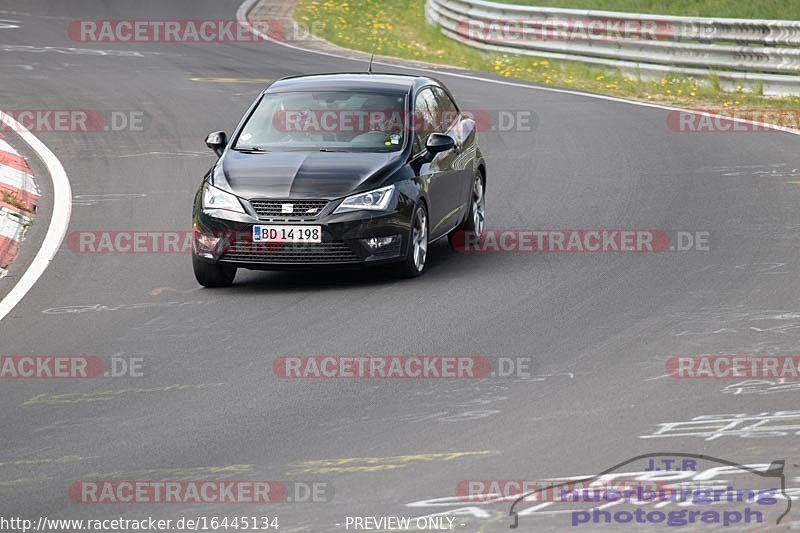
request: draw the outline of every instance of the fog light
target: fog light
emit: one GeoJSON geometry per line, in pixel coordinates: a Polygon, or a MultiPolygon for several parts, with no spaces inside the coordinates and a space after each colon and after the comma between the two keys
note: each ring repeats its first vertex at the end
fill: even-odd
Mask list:
{"type": "Polygon", "coordinates": [[[201,233],[198,228],[194,227],[194,237],[195,253],[206,258],[214,258],[213,253],[216,249],[222,237],[201,233]]]}
{"type": "Polygon", "coordinates": [[[399,242],[400,236],[398,235],[394,235],[389,237],[376,237],[364,239],[363,240],[367,247],[374,251],[379,251],[392,245],[399,242]]]}

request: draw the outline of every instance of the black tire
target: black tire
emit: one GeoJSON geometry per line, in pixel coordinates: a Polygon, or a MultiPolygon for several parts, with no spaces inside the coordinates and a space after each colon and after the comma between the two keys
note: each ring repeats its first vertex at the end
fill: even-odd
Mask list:
{"type": "Polygon", "coordinates": [[[479,171],[475,176],[473,182],[473,186],[470,193],[470,208],[466,219],[458,227],[448,234],[448,240],[452,248],[459,250],[463,248],[464,238],[460,233],[467,232],[476,232],[480,235],[484,231],[485,215],[485,178],[479,171]],[[480,214],[476,218],[476,210],[480,214]]]}
{"type": "Polygon", "coordinates": [[[424,273],[424,269],[427,256],[429,230],[428,215],[427,208],[423,202],[418,202],[412,214],[411,227],[409,231],[408,244],[406,256],[402,262],[397,265],[397,272],[400,277],[407,278],[411,278],[419,276],[424,273]],[[421,267],[418,257],[415,253],[415,243],[425,243],[422,250],[421,267]],[[424,233],[420,238],[419,231],[420,226],[424,228],[424,233]]]}
{"type": "Polygon", "coordinates": [[[194,274],[198,283],[207,288],[214,288],[227,287],[231,286],[235,277],[237,272],[237,268],[232,266],[203,261],[193,255],[192,258],[194,274]]]}

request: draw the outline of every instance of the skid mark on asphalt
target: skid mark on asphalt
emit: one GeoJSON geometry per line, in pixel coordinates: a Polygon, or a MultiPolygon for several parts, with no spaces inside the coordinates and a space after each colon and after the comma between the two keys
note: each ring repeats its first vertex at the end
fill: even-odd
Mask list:
{"type": "Polygon", "coordinates": [[[202,290],[202,287],[197,287],[189,289],[178,289],[170,287],[157,287],[148,292],[152,296],[158,296],[165,292],[169,292],[185,294],[196,292],[202,290]]]}
{"type": "Polygon", "coordinates": [[[119,417],[99,416],[95,416],[90,418],[79,417],[75,418],[64,417],[55,422],[33,429],[33,433],[52,432],[59,432],[68,429],[82,430],[85,428],[93,428],[99,426],[118,423],[119,417]]]}
{"type": "Polygon", "coordinates": [[[423,462],[429,462],[450,461],[467,457],[492,455],[498,452],[489,450],[479,451],[421,454],[381,457],[364,457],[306,461],[292,465],[288,475],[305,474],[316,474],[362,472],[369,472],[398,469],[407,467],[410,463],[423,462]]]}
{"type": "Polygon", "coordinates": [[[90,206],[103,202],[114,202],[122,200],[131,200],[137,198],[143,198],[147,197],[147,194],[137,193],[120,193],[116,194],[91,194],[73,195],[73,205],[90,206]]]}
{"type": "MultiPolygon", "coordinates": [[[[712,335],[753,334],[753,333],[779,335],[794,335],[800,327],[800,313],[793,310],[747,310],[738,308],[732,309],[725,309],[703,310],[679,316],[675,316],[676,320],[674,335],[678,337],[697,337],[704,338],[712,335]]],[[[736,351],[757,351],[744,349],[741,345],[736,351]]]]}
{"type": "Polygon", "coordinates": [[[764,274],[785,274],[793,272],[792,267],[786,268],[789,263],[781,262],[773,262],[769,263],[755,263],[739,265],[723,264],[714,264],[708,265],[697,271],[696,274],[709,272],[718,275],[734,275],[749,274],[753,275],[764,274]]]}
{"type": "Polygon", "coordinates": [[[20,478],[12,480],[4,480],[0,481],[0,488],[5,487],[15,487],[21,485],[25,485],[44,482],[51,479],[47,477],[30,477],[28,478],[20,478]]]}
{"type": "Polygon", "coordinates": [[[150,56],[164,55],[156,52],[145,52],[121,50],[106,50],[90,49],[70,47],[44,46],[39,47],[26,45],[1,45],[0,50],[7,52],[56,53],[66,55],[79,55],[101,57],[127,57],[144,58],[150,56]]]}
{"type": "Polygon", "coordinates": [[[48,464],[57,464],[81,461],[87,459],[83,457],[75,455],[69,455],[56,458],[30,459],[25,459],[9,461],[0,461],[0,467],[13,466],[26,466],[48,464]]]}
{"type": "Polygon", "coordinates": [[[69,306],[47,309],[42,311],[42,313],[51,315],[64,314],[77,314],[89,312],[102,312],[124,310],[137,310],[153,308],[162,308],[183,307],[189,305],[209,305],[214,301],[193,301],[179,302],[175,301],[167,302],[147,302],[131,304],[121,304],[109,306],[101,304],[89,305],[69,306]]]}
{"type": "Polygon", "coordinates": [[[796,391],[800,390],[800,382],[792,380],[787,380],[787,378],[778,378],[775,380],[759,380],[761,379],[746,380],[733,384],[728,385],[720,391],[723,393],[735,395],[750,394],[757,394],[762,395],[796,391]]]}
{"type": "Polygon", "coordinates": [[[51,405],[84,403],[88,402],[109,401],[125,396],[133,394],[138,394],[170,392],[189,390],[195,390],[224,385],[224,383],[212,383],[210,384],[195,384],[187,385],[175,384],[161,387],[147,388],[135,388],[99,391],[84,393],[50,394],[41,394],[27,400],[21,405],[22,407],[39,404],[51,405]]]}
{"type": "Polygon", "coordinates": [[[800,169],[791,168],[792,166],[786,163],[773,163],[775,164],[753,165],[717,166],[706,168],[700,168],[695,172],[700,173],[711,172],[726,177],[738,177],[742,176],[749,177],[787,177],[795,175],[800,169]]]}
{"type": "MultiPolygon", "coordinates": [[[[29,474],[32,467],[65,464],[82,461],[97,457],[84,457],[76,455],[67,455],[62,457],[52,458],[30,459],[23,459],[7,461],[0,461],[0,468],[7,467],[25,467],[29,474]]],[[[5,487],[13,487],[21,485],[26,485],[50,481],[51,477],[40,475],[34,475],[36,476],[11,479],[0,480],[0,488],[5,487]]]]}
{"type": "Polygon", "coordinates": [[[150,151],[151,152],[146,152],[130,154],[112,154],[108,157],[114,157],[120,159],[126,158],[141,157],[164,156],[172,158],[173,157],[208,157],[208,152],[200,151],[178,151],[174,152],[150,151]]]}
{"type": "Polygon", "coordinates": [[[222,479],[230,477],[250,474],[254,474],[254,465],[248,464],[236,464],[221,466],[204,466],[185,468],[161,468],[130,471],[90,472],[82,477],[88,479],[125,479],[178,480],[222,479]]]}
{"type": "Polygon", "coordinates": [[[729,436],[744,438],[764,438],[794,436],[800,434],[800,411],[777,411],[754,414],[738,414],[704,415],[695,417],[688,421],[659,423],[660,428],[651,434],[639,436],[643,439],[648,439],[668,437],[703,437],[706,442],[729,436]]]}

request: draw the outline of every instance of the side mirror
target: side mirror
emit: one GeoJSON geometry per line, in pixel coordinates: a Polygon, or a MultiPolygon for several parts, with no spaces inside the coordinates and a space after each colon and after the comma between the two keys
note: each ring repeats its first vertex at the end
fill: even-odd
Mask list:
{"type": "Polygon", "coordinates": [[[226,133],[222,131],[210,133],[207,137],[205,142],[208,148],[212,150],[219,156],[221,156],[228,141],[226,133]]]}
{"type": "Polygon", "coordinates": [[[455,147],[455,141],[451,136],[440,133],[433,133],[427,138],[426,146],[427,152],[432,156],[451,149],[455,147]]]}

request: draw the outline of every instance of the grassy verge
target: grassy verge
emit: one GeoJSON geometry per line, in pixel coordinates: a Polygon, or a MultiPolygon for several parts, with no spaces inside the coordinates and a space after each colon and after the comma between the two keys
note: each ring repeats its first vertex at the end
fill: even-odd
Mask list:
{"type": "Polygon", "coordinates": [[[16,208],[24,212],[33,212],[33,210],[24,202],[17,199],[15,195],[2,190],[2,198],[3,202],[16,208]]]}
{"type": "Polygon", "coordinates": [[[745,0],[502,0],[507,3],[576,9],[588,9],[686,16],[733,18],[766,19],[800,20],[800,3],[796,0],[759,0],[750,2],[745,0]]]}
{"type": "MultiPolygon", "coordinates": [[[[572,89],[688,108],[715,111],[733,111],[737,113],[800,110],[800,98],[769,98],[739,90],[725,93],[713,79],[706,85],[676,75],[670,75],[654,81],[630,80],[620,74],[574,62],[562,62],[532,57],[484,52],[459,43],[442,35],[438,29],[427,25],[424,18],[424,0],[405,0],[401,2],[387,2],[380,0],[299,0],[294,15],[298,22],[313,29],[318,36],[344,47],[384,55],[461,67],[530,81],[549,86],[572,89]]],[[[800,11],[800,0],[760,0],[757,5],[764,6],[797,4],[795,11],[800,11]]],[[[697,4],[733,4],[742,0],[691,0],[697,4]]],[[[623,4],[628,0],[582,0],[585,3],[623,4]]],[[[636,0],[637,4],[667,4],[672,1],[636,0]]],[[[581,0],[548,0],[553,4],[579,3],[581,0]]]]}

